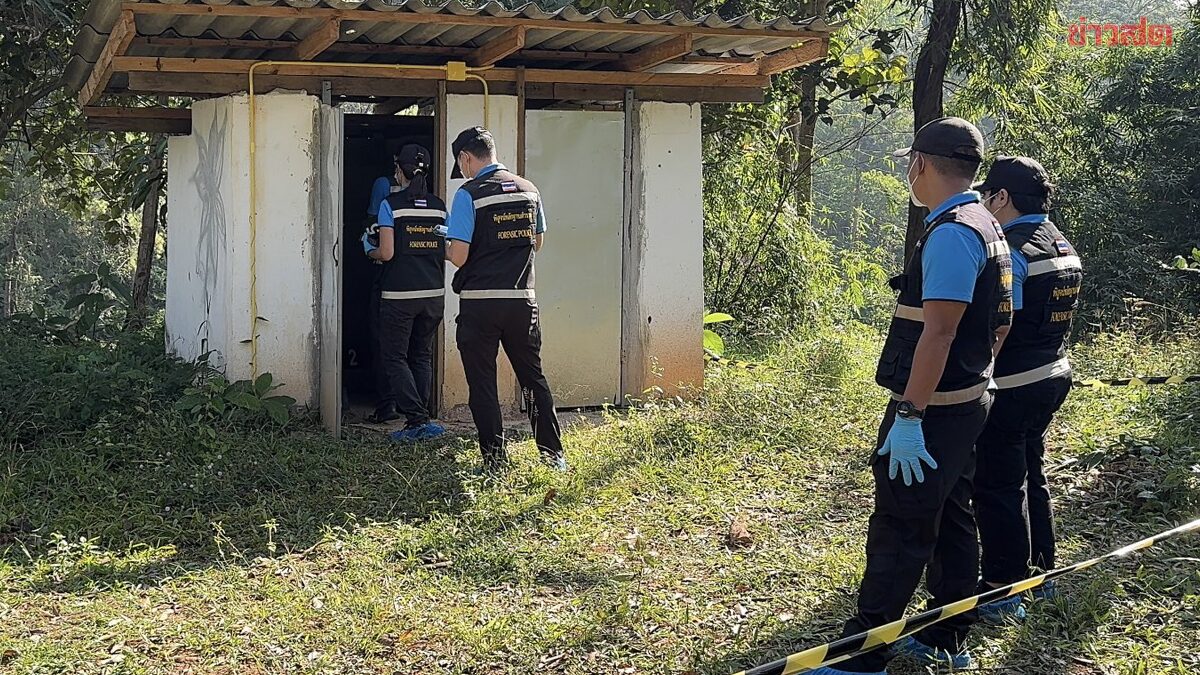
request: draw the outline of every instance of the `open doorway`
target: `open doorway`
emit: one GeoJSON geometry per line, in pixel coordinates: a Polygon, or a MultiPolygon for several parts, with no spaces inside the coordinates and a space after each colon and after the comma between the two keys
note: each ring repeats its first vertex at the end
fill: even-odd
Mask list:
{"type": "MultiPolygon", "coordinates": [[[[417,143],[430,150],[433,166],[437,166],[442,149],[436,146],[435,118],[431,116],[391,115],[344,115],[343,206],[343,237],[345,255],[342,264],[342,317],[341,332],[344,418],[351,420],[364,418],[372,412],[378,400],[377,368],[373,362],[368,305],[379,267],[363,253],[360,240],[369,219],[367,212],[372,184],[378,177],[393,175],[392,158],[404,144],[417,143]]],[[[437,193],[436,174],[431,176],[430,190],[437,193]]],[[[434,386],[435,407],[439,389],[434,386]]],[[[434,373],[439,372],[435,361],[434,373]]]]}

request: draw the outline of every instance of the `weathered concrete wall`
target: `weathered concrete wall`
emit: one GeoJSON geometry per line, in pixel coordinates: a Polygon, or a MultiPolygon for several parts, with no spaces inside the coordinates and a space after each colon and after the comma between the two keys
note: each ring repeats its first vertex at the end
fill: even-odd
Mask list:
{"type": "MultiPolygon", "coordinates": [[[[450,290],[450,283],[456,268],[447,261],[446,292],[443,351],[442,413],[444,417],[469,419],[467,385],[455,337],[460,298],[450,290]]],[[[495,138],[498,160],[515,171],[517,140],[517,101],[515,96],[491,96],[489,103],[489,118],[487,126],[495,138]]],[[[447,99],[447,113],[445,121],[447,143],[451,142],[464,129],[483,124],[483,95],[449,95],[447,99]]],[[[520,392],[511,365],[501,349],[498,364],[498,389],[501,405],[510,413],[519,407],[520,392]]],[[[446,200],[449,208],[456,190],[467,181],[450,179],[448,183],[446,200]]],[[[445,153],[449,177],[455,160],[447,146],[445,153]]]]}
{"type": "MultiPolygon", "coordinates": [[[[197,102],[193,107],[193,135],[170,142],[169,208],[167,321],[168,349],[186,359],[210,350],[230,380],[251,378],[251,331],[249,98],[244,94],[197,102]]],[[[315,404],[316,372],[316,182],[318,178],[318,99],[304,94],[276,93],[258,97],[256,267],[258,372],[268,372],[285,385],[282,391],[304,404],[315,404]]]]}
{"type": "Polygon", "coordinates": [[[689,392],[703,383],[702,328],[703,306],[703,235],[701,118],[700,105],[653,102],[636,103],[636,148],[632,148],[633,174],[630,230],[627,234],[624,287],[624,391],[627,396],[640,397],[645,390],[657,386],[670,395],[689,392]]]}

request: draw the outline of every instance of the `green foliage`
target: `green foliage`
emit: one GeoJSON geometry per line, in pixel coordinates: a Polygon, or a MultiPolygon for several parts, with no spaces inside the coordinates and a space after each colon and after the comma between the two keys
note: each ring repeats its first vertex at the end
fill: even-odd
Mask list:
{"type": "Polygon", "coordinates": [[[731,315],[717,312],[718,313],[706,313],[702,320],[705,327],[703,331],[703,347],[706,351],[719,356],[723,354],[725,349],[725,344],[723,339],[715,330],[708,328],[708,326],[733,321],[734,319],[731,315]]]}
{"type": "Polygon", "coordinates": [[[215,439],[216,432],[212,425],[226,422],[253,421],[265,418],[281,426],[286,425],[290,417],[290,409],[297,402],[293,398],[280,395],[267,395],[281,386],[273,383],[272,374],[264,373],[253,381],[242,380],[231,383],[218,373],[209,371],[199,382],[184,390],[183,395],[176,403],[177,408],[190,414],[199,423],[203,425],[205,432],[215,439]]]}
{"type": "Polygon", "coordinates": [[[146,416],[156,415],[171,404],[196,374],[196,368],[164,355],[162,334],[156,331],[117,335],[113,340],[103,343],[91,340],[63,341],[58,338],[59,330],[31,317],[0,320],[0,448],[10,444],[32,445],[50,438],[68,438],[103,427],[111,428],[129,425],[146,416]]]}

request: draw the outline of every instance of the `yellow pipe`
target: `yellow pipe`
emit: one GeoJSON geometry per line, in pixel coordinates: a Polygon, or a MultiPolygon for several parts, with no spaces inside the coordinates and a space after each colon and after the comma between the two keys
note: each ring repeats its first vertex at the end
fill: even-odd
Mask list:
{"type": "Polygon", "coordinates": [[[452,73],[465,78],[477,79],[482,83],[484,92],[484,127],[489,125],[489,94],[487,80],[473,73],[488,70],[493,66],[470,68],[461,63],[448,64],[439,66],[422,65],[356,63],[335,63],[300,61],[261,61],[251,65],[248,71],[250,158],[249,180],[250,184],[250,287],[249,294],[251,334],[250,338],[251,360],[251,379],[257,379],[258,373],[257,322],[258,318],[256,269],[257,257],[256,235],[257,231],[257,204],[258,200],[256,158],[257,118],[254,80],[256,68],[267,66],[302,66],[306,68],[334,68],[338,69],[353,68],[391,70],[439,70],[445,72],[447,80],[459,80],[452,73]]]}

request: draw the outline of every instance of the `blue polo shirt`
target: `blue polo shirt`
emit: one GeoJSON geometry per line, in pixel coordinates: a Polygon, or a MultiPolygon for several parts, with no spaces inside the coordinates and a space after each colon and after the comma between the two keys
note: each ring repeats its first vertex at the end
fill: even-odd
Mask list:
{"type": "MultiPolygon", "coordinates": [[[[1028,261],[1024,254],[1018,249],[1010,247],[1010,255],[1012,263],[1012,302],[1014,311],[1022,309],[1023,305],[1023,284],[1028,275],[1028,261]]],[[[1005,232],[1018,225],[1028,223],[1043,223],[1049,220],[1048,214],[1039,213],[1021,215],[1002,226],[1005,232]]]]}
{"type": "MultiPolygon", "coordinates": [[[[472,196],[460,187],[456,192],[451,204],[447,223],[447,238],[471,243],[475,225],[475,214],[472,196]]],[[[536,214],[536,220],[535,233],[541,234],[546,231],[545,207],[539,196],[536,214]]],[[[494,163],[484,167],[475,177],[482,178],[498,170],[506,170],[503,164],[494,163]]]]}
{"type": "Polygon", "coordinates": [[[367,212],[369,216],[376,216],[379,212],[380,203],[390,194],[391,184],[389,178],[385,176],[381,176],[374,181],[371,190],[367,212]]]}
{"type": "MultiPolygon", "coordinates": [[[[978,235],[969,227],[961,223],[949,222],[940,226],[929,235],[922,249],[922,275],[923,279],[922,296],[923,301],[936,300],[969,303],[973,297],[975,281],[983,269],[986,261],[986,250],[978,235]]],[[[931,210],[924,223],[928,226],[949,209],[963,204],[980,201],[980,193],[968,190],[954,195],[931,210]]]]}

